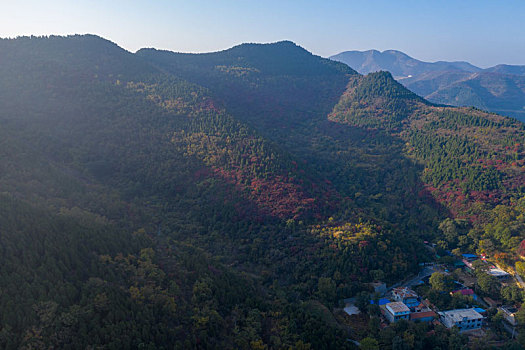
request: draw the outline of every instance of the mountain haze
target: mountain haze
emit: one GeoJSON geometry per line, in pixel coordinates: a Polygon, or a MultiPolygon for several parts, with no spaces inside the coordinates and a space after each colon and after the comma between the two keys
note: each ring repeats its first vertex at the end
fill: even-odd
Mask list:
{"type": "Polygon", "coordinates": [[[389,71],[396,79],[405,78],[409,76],[416,76],[425,73],[436,71],[456,71],[477,72],[482,69],[474,66],[467,62],[446,62],[442,61],[430,63],[415,59],[397,50],[387,50],[382,52],[375,50],[370,50],[366,51],[346,51],[330,57],[330,59],[348,64],[362,74],[366,74],[383,70],[389,71]]]}
{"type": "Polygon", "coordinates": [[[525,70],[525,66],[499,65],[484,69],[472,65],[466,62],[424,62],[413,58],[399,51],[389,50],[381,52],[374,50],[367,51],[348,51],[332,56],[331,59],[345,63],[354,68],[362,74],[384,70],[391,72],[393,76],[409,89],[435,103],[459,106],[472,106],[524,120],[525,116],[525,81],[523,77],[525,70]]]}

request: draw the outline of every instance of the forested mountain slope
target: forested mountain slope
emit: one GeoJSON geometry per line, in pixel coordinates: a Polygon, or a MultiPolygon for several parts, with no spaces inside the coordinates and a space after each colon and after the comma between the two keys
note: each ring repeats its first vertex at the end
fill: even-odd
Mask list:
{"type": "MultiPolygon", "coordinates": [[[[437,103],[443,103],[461,106],[474,106],[478,108],[513,117],[524,122],[525,114],[525,76],[506,74],[498,72],[482,71],[483,72],[472,74],[466,74],[458,80],[451,79],[450,74],[443,74],[443,77],[451,83],[446,84],[424,97],[437,103]]],[[[408,88],[418,91],[419,86],[428,86],[429,82],[434,85],[434,79],[427,81],[425,77],[421,79],[414,79],[406,82],[408,88]]],[[[441,77],[437,77],[437,81],[441,83],[441,77]]]]}
{"type": "MultiPolygon", "coordinates": [[[[404,153],[424,165],[421,177],[427,190],[441,203],[450,210],[451,217],[456,219],[455,228],[440,242],[443,249],[459,248],[463,251],[476,251],[492,256],[498,253],[515,253],[522,238],[524,175],[525,155],[524,151],[525,129],[522,123],[510,118],[488,113],[471,108],[452,108],[432,105],[412,94],[393,79],[389,73],[379,72],[351,80],[345,93],[330,115],[330,120],[374,130],[381,129],[405,142],[404,153]],[[458,226],[463,226],[463,232],[459,231],[458,226]],[[372,90],[376,91],[375,95],[368,92],[372,90]]],[[[513,264],[512,255],[505,255],[502,263],[513,264]]]]}
{"type": "MultiPolygon", "coordinates": [[[[54,346],[75,348],[88,346],[135,347],[141,344],[163,347],[249,347],[259,343],[277,347],[310,342],[315,347],[349,346],[341,329],[325,323],[316,308],[304,303],[312,299],[329,305],[366,287],[362,283],[372,279],[367,271],[380,271],[390,280],[416,267],[416,260],[423,257],[413,245],[400,242],[384,255],[385,240],[400,231],[367,213],[357,216],[360,206],[352,205],[352,212],[325,226],[325,219],[348,207],[348,202],[326,176],[327,169],[293,154],[275,140],[261,137],[267,129],[254,130],[227,112],[226,98],[217,100],[207,89],[159,69],[104,40],[93,36],[2,39],[1,103],[3,220],[2,224],[4,255],[2,305],[2,346],[9,348],[54,346]],[[342,224],[345,235],[336,241],[330,232],[342,224]],[[23,261],[13,258],[23,253],[23,261]]],[[[283,89],[310,94],[292,102],[308,101],[329,110],[346,84],[345,67],[337,64],[330,77],[318,77],[327,84],[340,72],[338,89],[329,88],[330,101],[313,99],[323,88],[301,76],[283,89]]],[[[273,100],[287,101],[269,78],[264,91],[273,100]]],[[[284,125],[294,106],[277,106],[284,125]]],[[[319,121],[326,118],[316,110],[307,115],[319,121]]],[[[280,86],[287,79],[276,71],[280,86]]],[[[327,61],[322,61],[316,69],[322,72],[327,61]]],[[[357,143],[366,136],[356,132],[357,143]]],[[[317,67],[311,62],[305,72],[317,67]]],[[[236,110],[247,108],[242,103],[236,110]]]]}
{"type": "MultiPolygon", "coordinates": [[[[293,305],[285,316],[272,316],[273,291],[262,291],[260,277],[227,267],[223,263],[255,264],[275,253],[276,247],[264,239],[285,229],[280,220],[322,215],[323,198],[313,186],[309,176],[290,157],[227,114],[202,88],[170,75],[163,74],[137,57],[98,37],[76,36],[72,37],[28,38],[1,41],[1,100],[2,163],[1,184],[4,195],[1,226],[3,243],[2,348],[54,346],[73,348],[102,345],[117,348],[145,345],[164,347],[214,346],[219,347],[247,347],[275,333],[284,344],[294,344],[304,338],[302,329],[286,332],[273,330],[274,322],[287,322],[295,312],[293,305]],[[268,243],[273,251],[262,249],[268,243]],[[25,259],[14,259],[22,253],[25,259]],[[258,246],[252,241],[259,236],[258,246]]],[[[301,243],[314,246],[322,240],[301,243]]]]}
{"type": "Polygon", "coordinates": [[[346,76],[357,73],[345,65],[315,56],[291,42],[285,41],[272,44],[243,44],[221,52],[204,54],[184,54],[148,49],[139,50],[136,54],[160,68],[206,87],[227,104],[229,109],[239,118],[248,122],[262,132],[271,131],[270,133],[288,133],[287,129],[308,119],[321,118],[324,110],[335,103],[346,83],[346,76]]]}
{"type": "MultiPolygon", "coordinates": [[[[351,348],[348,330],[332,318],[331,310],[342,299],[370,290],[367,283],[377,279],[395,282],[418,270],[418,263],[432,258],[422,246],[423,240],[443,240],[443,246],[485,249],[487,225],[500,205],[518,215],[521,177],[522,127],[512,120],[474,110],[437,107],[409,92],[384,73],[363,77],[344,65],[315,56],[290,42],[261,45],[248,43],[222,52],[197,55],[171,53],[149,49],[132,54],[97,36],[0,39],[0,226],[2,249],[0,308],[0,345],[6,348],[265,348],[351,348]],[[465,242],[457,235],[444,236],[438,225],[446,219],[466,218],[473,232],[465,242]],[[448,154],[459,154],[461,161],[454,161],[448,154]]],[[[507,241],[493,238],[493,248],[512,252],[520,230],[518,226],[507,241]]],[[[428,347],[447,347],[440,337],[425,336],[421,341],[428,347]]]]}
{"type": "MultiPolygon", "coordinates": [[[[206,54],[182,54],[152,50],[140,50],[137,54],[157,67],[206,86],[212,94],[224,102],[227,109],[238,119],[244,120],[268,138],[274,141],[307,166],[309,172],[318,171],[324,182],[336,189],[342,201],[338,210],[350,209],[359,211],[377,209],[371,216],[377,218],[382,211],[382,217],[406,215],[410,208],[392,208],[389,191],[395,192],[392,197],[407,195],[406,201],[396,201],[398,206],[413,205],[407,194],[419,186],[417,181],[400,181],[405,175],[393,169],[399,167],[398,162],[406,162],[396,151],[395,140],[381,135],[370,135],[362,130],[344,127],[329,121],[327,117],[345,89],[349,78],[359,76],[354,71],[343,65],[313,55],[289,41],[266,45],[244,44],[222,52],[206,54]],[[353,203],[356,192],[365,196],[359,196],[360,206],[353,203]],[[279,71],[276,67],[295,67],[289,71],[279,71]],[[251,74],[238,74],[234,71],[253,70],[251,74]],[[223,66],[237,67],[226,71],[223,66]],[[405,186],[412,187],[409,191],[405,186]]],[[[413,171],[416,179],[416,167],[407,163],[402,166],[413,171]]]]}

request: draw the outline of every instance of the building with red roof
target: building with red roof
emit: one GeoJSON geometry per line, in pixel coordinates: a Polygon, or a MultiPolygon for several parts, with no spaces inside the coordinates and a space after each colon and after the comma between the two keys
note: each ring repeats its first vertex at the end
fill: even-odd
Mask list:
{"type": "Polygon", "coordinates": [[[412,321],[429,322],[433,321],[436,317],[437,315],[434,311],[430,310],[426,311],[418,312],[412,312],[410,315],[410,320],[412,321]]]}

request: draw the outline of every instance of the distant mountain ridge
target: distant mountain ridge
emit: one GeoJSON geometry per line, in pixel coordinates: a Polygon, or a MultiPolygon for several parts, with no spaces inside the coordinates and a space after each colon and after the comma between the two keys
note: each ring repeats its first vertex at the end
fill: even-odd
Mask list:
{"type": "Polygon", "coordinates": [[[375,50],[368,50],[366,51],[346,51],[330,57],[331,59],[345,63],[362,74],[366,74],[383,70],[389,71],[397,79],[407,77],[411,75],[413,76],[434,71],[455,71],[478,72],[483,70],[467,62],[458,61],[454,62],[439,61],[437,62],[426,62],[415,59],[400,51],[394,50],[386,50],[382,52],[375,50]]]}
{"type": "Polygon", "coordinates": [[[394,78],[411,90],[432,102],[457,106],[471,106],[514,117],[521,120],[525,120],[525,66],[500,64],[489,68],[484,69],[462,61],[449,62],[445,61],[429,62],[421,61],[411,57],[402,52],[394,50],[387,50],[382,52],[374,50],[366,51],[346,51],[330,57],[330,59],[345,63],[362,74],[366,74],[383,70],[391,72],[394,78]]]}

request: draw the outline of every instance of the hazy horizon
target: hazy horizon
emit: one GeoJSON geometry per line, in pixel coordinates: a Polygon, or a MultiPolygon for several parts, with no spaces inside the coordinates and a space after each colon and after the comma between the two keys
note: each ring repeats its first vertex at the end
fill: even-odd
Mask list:
{"type": "Polygon", "coordinates": [[[27,35],[61,35],[90,33],[103,37],[132,52],[145,47],[181,52],[209,52],[223,50],[245,42],[263,43],[290,40],[319,56],[328,57],[344,51],[374,49],[381,51],[391,49],[398,50],[422,61],[466,61],[483,68],[500,64],[525,65],[525,29],[522,24],[525,3],[510,3],[505,7],[504,2],[467,0],[460,3],[450,0],[434,2],[401,1],[393,3],[385,0],[369,1],[346,1],[338,0],[328,3],[305,0],[281,2],[273,0],[257,3],[228,0],[218,2],[203,0],[191,2],[161,0],[151,3],[118,0],[111,2],[80,0],[74,3],[62,0],[41,3],[35,0],[22,0],[15,3],[4,4],[0,13],[0,37],[13,37],[27,35]]]}

